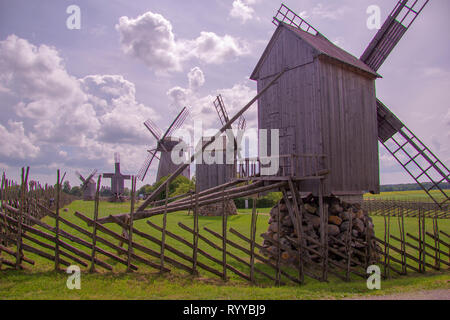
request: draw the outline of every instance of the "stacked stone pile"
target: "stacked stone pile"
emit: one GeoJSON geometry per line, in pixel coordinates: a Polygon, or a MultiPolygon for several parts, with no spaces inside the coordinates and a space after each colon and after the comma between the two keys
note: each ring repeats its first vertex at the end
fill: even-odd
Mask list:
{"type": "MultiPolygon", "coordinates": [[[[365,262],[366,258],[370,263],[377,260],[375,235],[373,223],[367,212],[362,209],[360,204],[356,203],[351,204],[343,201],[335,197],[326,197],[324,200],[324,211],[328,216],[326,228],[328,239],[329,254],[329,258],[338,261],[345,259],[340,255],[332,252],[336,250],[346,255],[348,246],[365,255],[359,254],[353,254],[352,258],[361,262],[365,262]],[[350,242],[346,241],[350,238],[350,242]]],[[[274,242],[279,240],[281,245],[281,255],[282,263],[287,264],[294,264],[298,262],[295,256],[296,249],[297,237],[294,227],[294,222],[289,214],[287,206],[282,199],[270,212],[269,226],[267,232],[261,235],[264,239],[263,244],[265,255],[275,259],[278,255],[278,249],[274,242]],[[280,226],[278,226],[278,208],[280,211],[280,226]]],[[[302,224],[307,246],[320,252],[320,224],[321,220],[319,212],[318,198],[311,196],[304,198],[302,206],[303,218],[302,224]]],[[[310,259],[316,262],[320,262],[320,256],[316,254],[306,251],[310,259]]]]}

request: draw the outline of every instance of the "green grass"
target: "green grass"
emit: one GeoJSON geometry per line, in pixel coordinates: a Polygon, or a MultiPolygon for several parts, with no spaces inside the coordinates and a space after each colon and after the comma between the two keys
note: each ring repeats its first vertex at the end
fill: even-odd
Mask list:
{"type": "MultiPolygon", "coordinates": [[[[364,198],[382,199],[399,200],[406,200],[419,201],[432,202],[431,198],[422,190],[411,190],[409,191],[402,191],[382,192],[379,194],[370,194],[368,193],[364,195],[364,198]]],[[[440,191],[436,190],[431,190],[430,193],[439,201],[444,200],[444,196],[440,191]]],[[[446,194],[450,194],[450,190],[444,190],[446,194]]]]}
{"type": "MultiPolygon", "coordinates": [[[[97,266],[99,273],[90,274],[83,270],[81,281],[82,290],[70,290],[66,288],[67,274],[52,272],[54,263],[27,252],[26,256],[34,260],[37,264],[24,271],[0,271],[0,299],[337,299],[359,295],[396,293],[405,291],[444,288],[450,289],[449,274],[445,272],[432,272],[422,275],[410,272],[408,276],[397,276],[393,274],[391,280],[382,280],[382,289],[373,291],[367,289],[365,280],[352,276],[352,281],[347,283],[331,276],[329,283],[322,283],[307,277],[305,285],[298,286],[286,280],[287,286],[275,287],[271,281],[256,273],[257,286],[253,286],[229,271],[229,282],[224,282],[215,275],[200,269],[200,277],[194,277],[174,267],[167,265],[173,271],[169,274],[160,275],[153,269],[137,262],[139,270],[133,273],[125,273],[125,267],[106,257],[99,255],[102,260],[114,266],[114,272],[108,272],[97,266]]],[[[168,213],[167,220],[167,229],[192,242],[192,235],[177,226],[177,222],[193,227],[193,217],[185,212],[168,213]]],[[[90,230],[84,223],[73,215],[74,210],[93,217],[93,202],[74,201],[68,208],[68,212],[61,212],[63,217],[90,230]]],[[[250,232],[251,210],[241,210],[239,215],[229,217],[227,225],[248,236],[250,232]]],[[[202,230],[205,226],[221,234],[221,217],[199,217],[200,232],[220,246],[222,242],[202,230]]],[[[129,211],[129,203],[117,204],[100,202],[100,217],[129,211]]],[[[258,209],[257,238],[261,242],[259,234],[266,231],[269,209],[258,209]]],[[[135,222],[135,227],[139,230],[160,238],[160,233],[148,226],[143,219],[135,222]]],[[[405,229],[415,235],[417,228],[417,218],[405,218],[405,229]]],[[[191,249],[170,238],[166,238],[168,244],[184,252],[188,255],[192,254],[191,249]]],[[[382,217],[374,217],[377,237],[383,238],[384,222],[382,217]]],[[[200,240],[199,247],[221,260],[222,253],[209,247],[200,240]]],[[[135,235],[134,240],[157,251],[160,247],[135,235]]],[[[245,273],[249,273],[248,268],[228,257],[228,262],[245,273]]],[[[450,233],[450,225],[448,220],[440,220],[440,229],[450,233]]],[[[199,261],[209,265],[220,271],[222,267],[213,263],[199,255],[199,261]]],[[[398,234],[397,219],[391,217],[391,234],[398,234]]],[[[91,241],[87,237],[63,225],[63,229],[79,237],[91,241]]],[[[258,268],[274,275],[273,269],[263,264],[256,264],[258,268]]],[[[247,248],[248,244],[229,233],[229,238],[247,248]]],[[[238,250],[228,246],[231,252],[247,260],[249,258],[238,250]]],[[[162,216],[150,218],[155,224],[162,225],[162,216]]],[[[136,250],[136,253],[158,263],[158,260],[136,250]]],[[[100,236],[117,244],[118,241],[100,232],[100,236]]],[[[108,227],[119,233],[121,229],[116,225],[109,223],[108,227]]],[[[46,217],[42,221],[54,226],[53,219],[46,217]]],[[[73,245],[89,253],[87,248],[74,244],[73,245]]],[[[114,251],[99,243],[104,250],[114,251]]],[[[427,229],[431,228],[431,222],[427,219],[427,229]]],[[[189,266],[189,262],[176,258],[189,266]]],[[[285,270],[294,275],[295,270],[285,270]]],[[[167,255],[175,257],[172,253],[167,255]]]]}

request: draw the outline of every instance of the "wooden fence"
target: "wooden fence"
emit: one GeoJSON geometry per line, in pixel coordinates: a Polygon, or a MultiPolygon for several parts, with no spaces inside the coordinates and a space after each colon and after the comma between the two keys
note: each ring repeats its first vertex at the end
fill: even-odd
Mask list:
{"type": "MultiPolygon", "coordinates": [[[[366,279],[371,253],[366,245],[372,239],[356,240],[350,231],[345,239],[332,239],[343,245],[344,250],[338,250],[328,245],[327,223],[327,209],[320,205],[320,240],[309,237],[303,229],[302,223],[294,223],[295,233],[301,237],[292,238],[289,245],[268,237],[262,237],[278,249],[278,254],[274,255],[261,245],[256,236],[256,227],[259,215],[256,209],[256,197],[254,197],[248,232],[239,231],[229,226],[227,214],[222,216],[222,227],[220,233],[207,227],[200,228],[198,210],[199,205],[212,200],[224,203],[233,195],[239,196],[248,191],[248,187],[229,184],[221,189],[215,188],[208,193],[193,194],[157,202],[151,210],[162,215],[162,225],[156,224],[150,217],[146,222],[152,229],[152,234],[138,229],[135,224],[136,177],[132,178],[130,209],[128,215],[120,217],[110,215],[107,220],[111,224],[107,225],[99,221],[99,188],[102,177],[98,177],[93,218],[81,212],[74,213],[77,223],[60,215],[63,204],[68,201],[61,193],[62,179],[58,170],[56,186],[52,187],[41,187],[38,183],[28,184],[28,170],[22,170],[22,180],[20,184],[13,184],[3,175],[1,190],[0,231],[0,268],[26,269],[37,263],[29,257],[35,255],[52,262],[56,271],[74,264],[84,267],[88,272],[117,270],[117,265],[122,265],[128,271],[136,271],[143,265],[163,274],[176,269],[191,275],[198,276],[203,272],[226,281],[231,273],[250,283],[301,284],[309,279],[328,282],[329,274],[347,282],[356,277],[366,279]],[[190,237],[183,237],[167,225],[167,214],[180,209],[193,211],[193,227],[178,221],[176,228],[190,237]],[[286,250],[296,261],[288,265],[284,264],[280,253],[286,250]],[[361,245],[355,247],[350,244],[356,242],[361,245]],[[113,229],[122,229],[121,234],[113,229]]],[[[405,230],[404,221],[408,213],[384,210],[385,236],[375,239],[379,244],[376,249],[380,257],[379,263],[384,269],[383,275],[388,278],[392,272],[403,275],[410,271],[423,273],[427,270],[447,270],[449,266],[449,234],[439,228],[437,215],[432,220],[433,232],[428,232],[425,227],[427,213],[420,208],[417,217],[417,232],[413,233],[405,230]],[[397,219],[399,235],[390,234],[392,219],[397,219]]],[[[302,201],[292,180],[272,184],[281,191],[292,221],[303,221],[302,201]]],[[[269,189],[258,184],[253,190],[264,190],[269,189]]]]}

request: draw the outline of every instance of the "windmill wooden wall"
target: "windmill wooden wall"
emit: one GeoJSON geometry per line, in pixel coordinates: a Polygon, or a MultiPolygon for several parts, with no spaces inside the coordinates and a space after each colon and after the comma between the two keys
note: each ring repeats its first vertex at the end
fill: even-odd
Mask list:
{"type": "MultiPolygon", "coordinates": [[[[234,170],[234,164],[226,164],[226,136],[223,136],[223,143],[220,149],[223,151],[223,159],[222,164],[210,164],[202,163],[203,164],[196,163],[196,192],[200,192],[223,184],[230,181],[233,176],[234,170]]],[[[219,151],[217,144],[207,148],[209,150],[219,151]]],[[[204,141],[207,141],[204,137],[204,141]]]]}
{"type": "MultiPolygon", "coordinates": [[[[379,188],[378,148],[377,135],[377,116],[375,86],[376,74],[360,65],[354,66],[340,61],[323,53],[326,49],[334,55],[341,55],[343,59],[352,60],[343,51],[322,38],[300,31],[296,32],[281,23],[274,34],[250,79],[257,80],[258,92],[270,82],[275,75],[287,67],[291,69],[258,100],[258,117],[259,129],[280,129],[280,154],[326,154],[328,158],[328,167],[331,171],[324,185],[326,193],[336,192],[343,193],[359,192],[364,190],[378,192],[379,188]]],[[[303,185],[304,191],[310,191],[311,185],[303,185]]],[[[296,168],[300,173],[302,168],[296,168]]]]}
{"type": "MultiPolygon", "coordinates": [[[[180,165],[173,162],[171,158],[171,153],[173,149],[181,140],[171,137],[166,137],[163,142],[166,149],[165,151],[162,147],[158,147],[158,151],[160,151],[160,158],[158,166],[157,176],[156,181],[159,181],[160,179],[173,173],[180,165]]],[[[181,174],[190,180],[190,170],[188,166],[181,174]]]]}

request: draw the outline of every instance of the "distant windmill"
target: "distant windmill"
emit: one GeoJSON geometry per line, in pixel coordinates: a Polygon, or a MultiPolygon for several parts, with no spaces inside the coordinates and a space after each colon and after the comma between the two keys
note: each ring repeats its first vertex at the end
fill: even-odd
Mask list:
{"type": "MultiPolygon", "coordinates": [[[[148,150],[149,155],[147,157],[137,175],[140,180],[143,181],[153,160],[155,157],[159,159],[159,163],[156,181],[159,181],[161,178],[169,175],[177,169],[179,165],[174,163],[171,158],[171,152],[175,146],[181,142],[181,140],[170,136],[181,127],[189,114],[188,108],[184,107],[171,124],[163,135],[162,132],[159,128],[152,120],[149,119],[143,123],[157,141],[157,145],[152,149],[148,150]],[[160,158],[157,157],[157,152],[160,152],[160,158]]],[[[189,167],[181,174],[189,179],[190,175],[189,167]]]]}
{"type": "Polygon", "coordinates": [[[95,195],[96,191],[96,183],[94,179],[94,177],[97,172],[97,170],[93,170],[89,176],[85,179],[77,170],[76,174],[81,181],[82,183],[80,188],[81,188],[83,195],[83,200],[86,201],[94,200],[95,195]]]}
{"type": "MultiPolygon", "coordinates": [[[[226,136],[224,136],[222,141],[218,139],[217,142],[223,142],[221,143],[213,143],[208,149],[212,152],[222,152],[223,156],[222,163],[218,164],[214,164],[200,163],[196,164],[196,190],[198,192],[229,182],[235,175],[236,169],[234,164],[226,164],[226,136]]],[[[230,120],[227,111],[221,95],[219,94],[216,98],[213,103],[220,121],[223,126],[230,120]]],[[[242,115],[238,120],[237,129],[243,131],[246,127],[246,120],[242,115]]],[[[234,160],[236,160],[238,153],[238,148],[235,137],[231,136],[234,140],[234,160]]],[[[208,142],[210,138],[204,137],[202,143],[208,142]]]]}
{"type": "Polygon", "coordinates": [[[113,195],[112,199],[110,200],[118,200],[122,201],[123,200],[124,188],[124,180],[130,180],[132,176],[128,175],[123,175],[120,171],[120,157],[119,153],[115,153],[114,155],[115,161],[115,172],[113,173],[104,173],[103,176],[105,178],[110,178],[111,180],[111,191],[113,195]]]}

